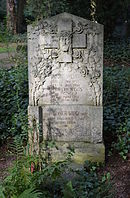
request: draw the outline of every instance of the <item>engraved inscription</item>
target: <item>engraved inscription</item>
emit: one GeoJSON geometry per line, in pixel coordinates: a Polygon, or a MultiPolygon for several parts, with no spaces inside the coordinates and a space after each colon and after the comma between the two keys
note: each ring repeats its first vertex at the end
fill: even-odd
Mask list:
{"type": "Polygon", "coordinates": [[[83,91],[83,89],[79,83],[74,80],[66,80],[66,81],[61,87],[61,84],[59,84],[59,81],[55,80],[51,82],[53,83],[52,84],[47,86],[47,87],[43,89],[43,93],[42,97],[43,97],[45,101],[51,100],[51,103],[58,104],[62,101],[63,102],[78,102],[79,100],[79,98],[83,91]]]}
{"type": "Polygon", "coordinates": [[[90,118],[88,109],[68,107],[66,106],[64,107],[52,107],[46,108],[46,106],[43,110],[43,125],[44,131],[43,138],[46,139],[51,137],[52,140],[65,141],[90,141],[91,132],[90,131],[90,118]],[[82,129],[82,133],[81,135],[81,131],[82,129]]]}

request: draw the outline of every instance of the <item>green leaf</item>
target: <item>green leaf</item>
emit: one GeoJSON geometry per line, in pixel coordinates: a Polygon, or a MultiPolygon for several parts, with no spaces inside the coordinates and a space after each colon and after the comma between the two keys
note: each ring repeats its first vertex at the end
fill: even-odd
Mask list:
{"type": "Polygon", "coordinates": [[[17,197],[19,198],[39,198],[40,195],[42,195],[42,193],[37,191],[34,189],[31,188],[26,190],[21,194],[19,194],[21,195],[17,197]]]}
{"type": "Polygon", "coordinates": [[[74,190],[72,186],[72,182],[70,180],[66,185],[64,191],[63,190],[64,198],[75,198],[75,195],[74,190]]]}
{"type": "Polygon", "coordinates": [[[0,186],[0,198],[5,198],[5,196],[3,192],[3,188],[4,187],[0,186]]]}

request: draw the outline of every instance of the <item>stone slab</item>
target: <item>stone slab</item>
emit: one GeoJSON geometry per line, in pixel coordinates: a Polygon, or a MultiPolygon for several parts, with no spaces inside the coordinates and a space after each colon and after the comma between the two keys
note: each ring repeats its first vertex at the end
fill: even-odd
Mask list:
{"type": "MultiPolygon", "coordinates": [[[[65,160],[67,158],[68,154],[69,153],[71,148],[74,148],[74,152],[72,158],[72,163],[79,165],[83,165],[86,160],[87,160],[95,162],[104,162],[105,158],[105,148],[103,143],[96,144],[81,142],[55,142],[55,145],[56,147],[50,149],[51,156],[51,160],[55,162],[56,161],[65,160]]],[[[41,151],[44,155],[44,150],[42,151],[41,149],[41,151]]]]}
{"type": "Polygon", "coordinates": [[[45,140],[64,141],[68,142],[69,141],[74,141],[79,142],[84,141],[89,142],[93,142],[97,143],[98,142],[102,142],[102,108],[100,107],[89,106],[83,105],[47,105],[43,107],[42,106],[43,114],[43,139],[45,140]]]}
{"type": "MultiPolygon", "coordinates": [[[[33,93],[31,93],[30,98],[31,100],[31,96],[33,97],[30,104],[34,104],[32,103],[35,99],[35,104],[37,104],[40,106],[48,104],[76,104],[93,105],[97,105],[99,106],[102,102],[102,87],[95,83],[91,84],[91,80],[88,75],[88,78],[83,76],[88,72],[78,63],[73,64],[73,65],[69,64],[65,65],[66,64],[61,64],[60,68],[57,68],[57,65],[55,65],[54,64],[52,73],[46,79],[44,83],[40,82],[35,86],[35,91],[34,89],[35,96],[33,96],[33,93]]],[[[32,90],[31,92],[33,92],[33,88],[32,90]]]]}
{"type": "Polygon", "coordinates": [[[80,104],[96,105],[97,106],[102,105],[102,76],[103,54],[103,26],[73,15],[65,13],[56,16],[38,23],[35,27],[31,26],[28,26],[28,51],[29,73],[29,105],[35,105],[54,104],[59,103],[68,104],[69,102],[73,104],[75,103],[74,99],[71,100],[67,95],[63,96],[62,91],[55,91],[54,95],[58,94],[57,101],[53,101],[47,90],[47,87],[52,85],[55,82],[59,80],[59,85],[57,85],[56,89],[62,89],[62,85],[65,89],[66,85],[65,78],[70,81],[70,84],[72,84],[71,88],[75,88],[71,79],[80,84],[83,91],[79,90],[77,94],[73,91],[72,95],[77,99],[80,104]],[[58,79],[58,75],[62,75],[60,79],[58,79]],[[80,98],[75,97],[75,94],[80,98]],[[83,97],[79,97],[81,95],[83,97]]]}

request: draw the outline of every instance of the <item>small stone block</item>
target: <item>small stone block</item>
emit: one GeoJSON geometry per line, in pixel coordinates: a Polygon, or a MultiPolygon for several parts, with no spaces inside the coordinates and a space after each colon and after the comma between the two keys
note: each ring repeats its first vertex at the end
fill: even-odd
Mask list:
{"type": "Polygon", "coordinates": [[[65,18],[60,20],[59,19],[58,26],[58,32],[71,31],[72,31],[72,20],[70,20],[65,18]]]}
{"type": "Polygon", "coordinates": [[[87,38],[86,40],[87,35],[85,34],[74,34],[73,36],[72,43],[72,47],[75,48],[86,48],[87,46],[87,38]]]}
{"type": "Polygon", "coordinates": [[[63,52],[60,56],[59,54],[59,59],[58,59],[60,63],[71,63],[72,61],[72,56],[69,54],[63,52]]]}
{"type": "Polygon", "coordinates": [[[55,49],[59,47],[59,39],[56,35],[52,34],[53,35],[43,35],[45,36],[40,35],[39,43],[40,45],[41,46],[45,49],[53,49],[54,48],[55,49]]]}

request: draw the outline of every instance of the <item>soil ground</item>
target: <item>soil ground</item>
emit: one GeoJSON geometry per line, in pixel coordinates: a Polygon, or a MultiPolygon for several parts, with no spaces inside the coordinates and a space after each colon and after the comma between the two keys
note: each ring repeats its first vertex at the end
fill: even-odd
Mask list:
{"type": "Polygon", "coordinates": [[[112,185],[113,186],[114,194],[115,194],[114,198],[130,198],[130,155],[128,155],[128,159],[124,161],[119,155],[115,154],[111,155],[113,156],[107,157],[105,167],[100,171],[103,173],[105,173],[110,172],[112,185]]]}

